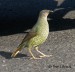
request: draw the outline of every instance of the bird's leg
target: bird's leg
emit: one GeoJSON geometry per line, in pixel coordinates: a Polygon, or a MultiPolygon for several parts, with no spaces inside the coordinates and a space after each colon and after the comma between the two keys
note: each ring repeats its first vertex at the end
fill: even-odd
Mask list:
{"type": "Polygon", "coordinates": [[[29,59],[40,59],[42,58],[38,58],[34,56],[31,50],[31,48],[27,48],[29,49],[29,53],[30,53],[32,57],[29,59]]]}
{"type": "Polygon", "coordinates": [[[35,47],[35,48],[37,52],[39,52],[41,54],[40,58],[43,57],[49,57],[53,55],[47,55],[38,50],[38,46],[35,47]]]}

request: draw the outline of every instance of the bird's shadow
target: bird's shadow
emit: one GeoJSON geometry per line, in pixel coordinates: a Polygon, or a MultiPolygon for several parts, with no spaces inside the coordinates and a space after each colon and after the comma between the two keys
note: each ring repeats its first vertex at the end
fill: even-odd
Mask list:
{"type": "MultiPolygon", "coordinates": [[[[0,51],[0,55],[6,59],[12,59],[11,54],[13,53],[10,52],[0,51]]],[[[14,58],[22,58],[23,57],[27,58],[30,57],[25,54],[20,54],[20,53],[14,58]]]]}

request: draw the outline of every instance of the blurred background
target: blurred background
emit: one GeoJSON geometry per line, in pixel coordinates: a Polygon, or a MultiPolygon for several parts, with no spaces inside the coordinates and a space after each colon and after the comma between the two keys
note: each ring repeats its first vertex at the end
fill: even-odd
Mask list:
{"type": "Polygon", "coordinates": [[[28,29],[32,28],[32,26],[36,23],[38,16],[39,12],[44,9],[49,9],[55,11],[50,15],[48,16],[52,19],[49,21],[50,26],[49,24],[50,28],[50,31],[55,31],[62,30],[71,29],[75,28],[75,0],[0,0],[0,36],[4,36],[13,34],[22,33],[28,29]]]}

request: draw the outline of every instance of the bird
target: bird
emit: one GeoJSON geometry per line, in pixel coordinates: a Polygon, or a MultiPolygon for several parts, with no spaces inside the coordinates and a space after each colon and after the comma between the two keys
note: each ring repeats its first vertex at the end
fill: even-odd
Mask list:
{"type": "Polygon", "coordinates": [[[11,57],[16,57],[16,56],[22,49],[24,47],[28,48],[29,52],[31,56],[30,60],[31,59],[42,59],[44,57],[50,57],[50,55],[47,55],[40,51],[39,49],[39,45],[43,44],[46,40],[48,38],[49,30],[49,24],[47,20],[48,15],[54,11],[50,10],[44,9],[45,10],[41,10],[40,12],[36,23],[29,32],[24,38],[17,48],[16,49],[12,54],[11,57]],[[36,56],[32,53],[32,49],[34,49],[41,55],[38,57],[34,57],[36,56]]]}

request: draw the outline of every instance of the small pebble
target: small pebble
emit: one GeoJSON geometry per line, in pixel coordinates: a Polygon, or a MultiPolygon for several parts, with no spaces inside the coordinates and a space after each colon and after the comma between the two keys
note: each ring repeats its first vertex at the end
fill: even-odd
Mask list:
{"type": "Polygon", "coordinates": [[[3,64],[4,63],[7,61],[3,60],[3,64]]]}
{"type": "Polygon", "coordinates": [[[2,65],[3,67],[7,65],[5,64],[2,65]]]}

